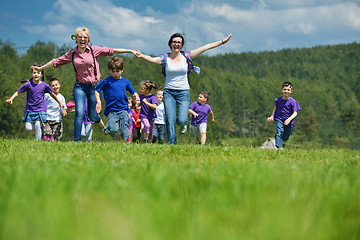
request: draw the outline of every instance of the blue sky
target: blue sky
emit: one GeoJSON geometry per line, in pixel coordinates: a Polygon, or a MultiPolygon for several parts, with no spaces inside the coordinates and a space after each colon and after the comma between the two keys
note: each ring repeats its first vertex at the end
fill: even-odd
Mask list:
{"type": "MultiPolygon", "coordinates": [[[[94,45],[122,48],[138,49],[145,53],[156,55],[169,50],[167,43],[170,35],[176,32],[185,33],[186,49],[191,50],[199,47],[207,43],[221,40],[232,32],[233,36],[228,44],[207,52],[208,55],[221,54],[227,52],[247,52],[274,51],[286,48],[296,48],[311,47],[321,45],[360,42],[360,0],[206,0],[186,0],[182,1],[166,0],[100,0],[57,0],[53,1],[41,0],[34,0],[28,1],[21,0],[17,1],[2,1],[0,12],[0,38],[3,42],[8,41],[14,43],[14,47],[27,47],[34,44],[39,40],[45,42],[52,42],[60,46],[67,44],[76,45],[70,38],[77,26],[87,26],[91,32],[91,39],[94,45]]],[[[18,48],[19,52],[25,49],[18,48]]]]}

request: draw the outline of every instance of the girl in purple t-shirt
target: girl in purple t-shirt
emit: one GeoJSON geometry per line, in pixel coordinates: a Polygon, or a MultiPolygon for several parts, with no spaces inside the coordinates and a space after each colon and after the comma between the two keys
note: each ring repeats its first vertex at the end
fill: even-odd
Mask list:
{"type": "Polygon", "coordinates": [[[144,125],[144,139],[146,143],[152,143],[154,123],[156,118],[157,99],[155,95],[151,94],[152,87],[153,88],[158,89],[156,85],[149,81],[143,81],[140,86],[141,95],[139,95],[140,99],[141,107],[141,111],[139,116],[141,120],[144,125]]]}
{"type": "MultiPolygon", "coordinates": [[[[40,140],[42,135],[41,128],[41,122],[46,122],[47,118],[46,112],[47,110],[47,105],[43,95],[48,92],[60,105],[63,109],[65,107],[59,100],[53,92],[51,88],[48,84],[44,82],[44,76],[43,72],[32,69],[32,79],[28,82],[21,86],[6,102],[12,104],[14,99],[18,96],[23,92],[27,91],[27,100],[26,109],[23,117],[23,121],[26,122],[26,130],[30,131],[35,129],[35,139],[40,140]]],[[[42,65],[35,63],[31,66],[40,67],[42,65]]]]}
{"type": "Polygon", "coordinates": [[[212,122],[214,122],[214,115],[211,109],[210,105],[207,104],[208,98],[209,100],[210,95],[208,92],[204,91],[199,94],[198,101],[191,104],[189,109],[189,113],[192,114],[191,125],[191,131],[195,137],[197,142],[202,145],[205,145],[206,141],[207,119],[207,114],[210,114],[212,122]]]}

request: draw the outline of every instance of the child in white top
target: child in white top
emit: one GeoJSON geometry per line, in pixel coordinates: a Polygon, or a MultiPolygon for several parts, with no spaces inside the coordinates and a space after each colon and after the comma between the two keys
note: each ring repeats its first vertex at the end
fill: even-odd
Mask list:
{"type": "Polygon", "coordinates": [[[66,106],[66,102],[64,96],[60,93],[60,89],[61,85],[57,78],[53,78],[49,80],[49,84],[52,89],[54,94],[56,95],[60,102],[64,104],[66,108],[61,108],[57,102],[51,97],[49,93],[45,93],[44,97],[47,105],[47,121],[43,125],[44,135],[44,139],[49,141],[60,140],[62,137],[63,129],[63,125],[62,116],[67,116],[66,106]]]}
{"type": "Polygon", "coordinates": [[[163,101],[163,90],[157,90],[156,94],[157,100],[158,105],[156,109],[156,116],[155,123],[153,131],[153,138],[152,142],[155,143],[156,143],[157,139],[159,144],[163,144],[165,139],[165,111],[163,101]]]}

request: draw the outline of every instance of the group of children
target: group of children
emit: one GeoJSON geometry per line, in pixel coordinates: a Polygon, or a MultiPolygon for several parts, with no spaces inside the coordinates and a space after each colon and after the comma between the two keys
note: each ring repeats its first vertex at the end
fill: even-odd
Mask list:
{"type": "MultiPolygon", "coordinates": [[[[95,96],[97,100],[97,111],[101,112],[101,106],[100,91],[103,95],[106,103],[104,114],[108,117],[108,121],[103,130],[105,134],[107,134],[114,138],[118,132],[123,141],[128,143],[133,142],[140,142],[140,138],[143,133],[144,143],[153,143],[157,142],[161,144],[165,142],[165,114],[163,102],[163,91],[157,86],[149,81],[143,81],[140,86],[140,96],[135,90],[128,79],[123,78],[122,74],[124,70],[123,61],[121,58],[115,56],[108,60],[108,68],[111,75],[99,83],[96,87],[95,96]],[[135,98],[135,103],[131,97],[127,97],[127,91],[135,98]],[[153,88],[157,89],[156,96],[151,93],[153,88]]],[[[44,139],[50,141],[62,139],[63,128],[62,117],[67,115],[67,107],[72,108],[77,106],[66,104],[64,96],[60,92],[60,83],[58,79],[52,78],[47,85],[44,81],[44,73],[32,68],[32,78],[20,87],[6,102],[12,104],[14,99],[23,92],[27,91],[27,99],[26,110],[23,117],[23,121],[26,122],[26,129],[31,130],[35,129],[35,139],[40,141],[42,133],[41,127],[43,128],[44,134],[44,139]]],[[[300,107],[296,100],[289,96],[293,90],[293,85],[289,82],[284,82],[282,86],[283,96],[276,99],[272,115],[266,120],[271,121],[275,120],[276,126],[276,133],[275,140],[277,148],[283,149],[283,142],[288,140],[292,130],[293,120],[296,117],[300,107]]],[[[196,102],[191,103],[189,110],[189,114],[191,114],[191,132],[198,144],[205,145],[206,141],[207,115],[211,115],[211,121],[214,122],[214,115],[208,102],[210,96],[208,92],[204,91],[200,93],[196,102]]],[[[83,122],[83,135],[87,135],[87,141],[91,141],[92,129],[91,123],[88,118],[86,113],[83,122]]],[[[37,62],[32,66],[41,66],[37,62]]]]}

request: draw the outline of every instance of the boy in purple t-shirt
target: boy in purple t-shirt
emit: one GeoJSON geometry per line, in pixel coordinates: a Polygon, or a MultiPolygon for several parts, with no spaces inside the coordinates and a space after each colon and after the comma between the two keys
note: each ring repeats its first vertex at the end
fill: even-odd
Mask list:
{"type": "Polygon", "coordinates": [[[290,97],[290,95],[293,91],[293,86],[291,82],[284,82],[282,85],[282,90],[283,96],[275,99],[275,106],[271,116],[267,118],[267,121],[271,121],[275,120],[276,127],[275,146],[279,149],[283,149],[283,141],[287,141],[289,139],[293,126],[293,119],[297,116],[297,112],[301,109],[298,103],[294,98],[290,97]]]}
{"type": "Polygon", "coordinates": [[[214,115],[211,109],[210,105],[206,104],[209,99],[210,95],[208,92],[204,91],[199,93],[198,101],[196,102],[191,103],[189,110],[189,113],[192,114],[191,123],[191,131],[195,137],[197,142],[202,145],[205,145],[206,141],[207,117],[208,112],[209,113],[211,117],[212,122],[214,122],[214,115]]]}
{"type": "MultiPolygon", "coordinates": [[[[48,84],[44,82],[44,76],[43,72],[32,68],[32,78],[18,89],[6,102],[12,104],[14,99],[18,96],[23,92],[27,92],[27,98],[26,109],[23,117],[23,121],[26,122],[26,130],[30,131],[35,129],[35,138],[37,141],[41,139],[42,132],[41,129],[41,122],[47,122],[47,115],[46,113],[47,109],[47,105],[43,95],[48,92],[56,101],[62,108],[66,108],[64,104],[60,102],[56,95],[48,84]]],[[[35,63],[31,66],[40,67],[42,65],[35,63]]]]}

